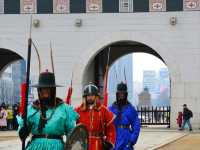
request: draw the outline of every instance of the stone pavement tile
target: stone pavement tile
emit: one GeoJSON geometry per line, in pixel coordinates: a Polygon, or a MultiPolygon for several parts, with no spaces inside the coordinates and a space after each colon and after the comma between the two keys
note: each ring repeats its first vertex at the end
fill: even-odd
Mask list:
{"type": "Polygon", "coordinates": [[[151,130],[143,130],[140,134],[137,144],[135,146],[135,150],[151,150],[156,149],[157,146],[160,146],[175,140],[186,135],[188,133],[182,132],[180,132],[176,130],[155,130],[149,129],[151,130]]]}
{"type": "Polygon", "coordinates": [[[18,136],[17,131],[13,130],[11,131],[0,131],[0,137],[11,137],[12,136],[17,137],[18,136]]]}
{"type": "MultiPolygon", "coordinates": [[[[189,132],[181,132],[176,130],[162,129],[142,129],[137,143],[135,147],[135,150],[152,150],[156,148],[158,146],[163,145],[176,139],[187,134],[189,132]]],[[[0,140],[0,150],[20,150],[21,148],[21,142],[17,135],[16,131],[13,131],[5,133],[0,132],[0,138],[4,138],[4,140],[0,140]],[[10,137],[6,137],[8,136],[6,135],[10,135],[10,137]],[[7,138],[7,141],[6,139],[7,138]]]]}
{"type": "Polygon", "coordinates": [[[189,134],[180,139],[170,143],[159,148],[156,150],[199,150],[200,148],[200,135],[199,133],[197,134],[194,133],[192,134],[193,133],[189,134]]]}
{"type": "Polygon", "coordinates": [[[21,141],[18,137],[17,131],[0,131],[0,150],[21,150],[21,141]]]}
{"type": "Polygon", "coordinates": [[[10,139],[6,141],[0,141],[0,150],[21,150],[21,143],[20,139],[16,139],[10,140],[10,139]]]}

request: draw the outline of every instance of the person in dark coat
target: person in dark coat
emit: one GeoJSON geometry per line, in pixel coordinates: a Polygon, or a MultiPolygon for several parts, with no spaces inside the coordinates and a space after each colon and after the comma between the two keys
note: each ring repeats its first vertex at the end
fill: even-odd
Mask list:
{"type": "Polygon", "coordinates": [[[127,86],[125,83],[121,82],[121,83],[117,85],[116,100],[109,108],[111,112],[113,112],[116,116],[114,120],[115,127],[116,131],[116,139],[115,146],[114,150],[133,150],[134,148],[133,146],[135,145],[139,136],[140,130],[140,123],[136,109],[130,103],[127,99],[128,94],[127,90],[127,86]]]}
{"type": "Polygon", "coordinates": [[[19,104],[14,104],[13,109],[13,129],[16,130],[18,129],[18,124],[16,116],[19,115],[19,104]]]}
{"type": "Polygon", "coordinates": [[[189,109],[188,108],[186,104],[184,104],[183,107],[183,122],[182,126],[180,130],[184,130],[186,123],[188,125],[189,129],[189,131],[192,131],[192,127],[190,121],[190,120],[193,116],[193,114],[191,110],[189,109]]]}

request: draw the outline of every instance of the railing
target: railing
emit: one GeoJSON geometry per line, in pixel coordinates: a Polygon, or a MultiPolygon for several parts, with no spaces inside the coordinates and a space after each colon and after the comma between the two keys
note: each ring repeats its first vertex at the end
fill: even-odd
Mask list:
{"type": "Polygon", "coordinates": [[[138,113],[141,124],[142,125],[167,125],[167,127],[170,127],[170,113],[171,109],[170,106],[165,106],[161,107],[139,107],[141,108],[137,107],[137,109],[138,113]]]}

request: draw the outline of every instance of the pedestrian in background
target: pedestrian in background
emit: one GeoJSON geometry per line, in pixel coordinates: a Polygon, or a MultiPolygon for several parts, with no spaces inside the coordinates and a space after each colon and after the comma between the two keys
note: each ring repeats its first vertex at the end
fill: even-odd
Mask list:
{"type": "Polygon", "coordinates": [[[18,129],[18,124],[16,116],[19,115],[19,104],[14,104],[13,107],[13,129],[16,130],[18,129]]]}
{"type": "Polygon", "coordinates": [[[7,127],[7,118],[6,120],[7,116],[7,112],[4,105],[0,106],[0,130],[3,131],[1,130],[5,131],[7,127]]]}
{"type": "Polygon", "coordinates": [[[182,126],[183,117],[183,113],[182,112],[178,112],[178,115],[176,121],[177,119],[177,123],[179,127],[180,130],[182,126]]]}
{"type": "Polygon", "coordinates": [[[11,106],[8,106],[7,111],[7,128],[8,130],[12,130],[13,128],[13,111],[11,106]]]}
{"type": "Polygon", "coordinates": [[[188,108],[186,104],[184,104],[183,107],[183,122],[182,126],[180,130],[184,130],[185,129],[185,125],[187,124],[189,128],[189,131],[192,131],[192,126],[190,122],[190,120],[193,116],[193,114],[191,110],[189,109],[188,108]]]}

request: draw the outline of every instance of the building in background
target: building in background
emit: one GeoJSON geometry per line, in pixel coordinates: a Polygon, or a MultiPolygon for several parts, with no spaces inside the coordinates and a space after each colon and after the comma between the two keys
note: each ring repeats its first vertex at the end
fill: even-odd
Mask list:
{"type": "Polygon", "coordinates": [[[152,105],[151,102],[151,94],[149,92],[148,88],[144,88],[144,89],[138,96],[138,107],[145,106],[151,106],[152,105]]]}
{"type": "Polygon", "coordinates": [[[159,78],[160,88],[159,86],[160,92],[161,92],[166,89],[168,89],[168,95],[169,93],[169,89],[170,83],[169,76],[169,72],[167,68],[160,68],[159,73],[159,78]]]}
{"type": "MultiPolygon", "coordinates": [[[[0,28],[1,38],[0,42],[1,48],[1,57],[4,50],[9,51],[19,59],[26,59],[27,55],[27,39],[29,35],[30,15],[34,13],[35,24],[32,31],[34,36],[34,40],[39,47],[43,62],[43,67],[48,68],[49,57],[45,59],[49,50],[49,41],[52,40],[55,55],[54,59],[57,83],[65,86],[58,90],[57,95],[63,99],[66,97],[66,86],[71,75],[72,70],[74,71],[73,84],[74,89],[72,97],[73,101],[72,106],[81,103],[82,97],[82,90],[84,86],[89,80],[94,71],[93,69],[86,70],[89,64],[94,64],[93,58],[103,49],[113,43],[127,42],[133,44],[134,48],[130,51],[150,52],[152,48],[154,54],[162,57],[169,67],[170,74],[173,81],[171,87],[172,93],[171,97],[172,103],[170,120],[172,129],[176,127],[176,114],[182,107],[182,103],[189,103],[196,115],[200,114],[200,109],[195,106],[200,97],[196,90],[191,90],[197,87],[200,81],[199,74],[200,72],[198,60],[200,47],[199,40],[199,33],[197,30],[199,27],[200,9],[199,0],[120,0],[101,0],[101,3],[97,3],[96,0],[87,0],[88,4],[85,0],[67,0],[68,5],[65,5],[66,0],[2,0],[0,3],[1,21],[0,28]],[[185,94],[179,94],[182,89],[186,90],[185,94]]],[[[36,69],[38,69],[37,57],[33,52],[31,65],[33,65],[31,69],[34,76],[38,76],[36,69]]],[[[199,117],[194,117],[192,122],[197,129],[199,126],[199,117]]],[[[121,56],[126,53],[121,54],[116,50],[112,57],[121,56]]],[[[9,64],[11,60],[7,62],[9,64]]]]}
{"type": "Polygon", "coordinates": [[[156,84],[157,86],[156,82],[157,84],[156,80],[157,82],[156,77],[156,71],[154,70],[144,70],[143,73],[143,86],[144,90],[146,88],[148,88],[149,91],[152,95],[153,97],[156,93],[157,91],[156,84]]]}
{"type": "Polygon", "coordinates": [[[24,60],[20,60],[7,67],[5,71],[3,72],[1,77],[0,80],[0,105],[3,101],[6,104],[14,104],[19,102],[20,100],[20,92],[21,84],[24,80],[25,82],[25,68],[26,70],[25,62],[24,60]]]}
{"type": "Polygon", "coordinates": [[[12,65],[12,79],[14,87],[13,102],[14,103],[16,103],[20,101],[20,91],[22,82],[25,81],[25,77],[26,63],[24,60],[19,60],[21,61],[18,61],[12,65]]]}
{"type": "Polygon", "coordinates": [[[169,106],[170,104],[170,83],[169,72],[167,68],[160,68],[159,73],[159,78],[158,76],[159,84],[159,95],[156,101],[155,101],[157,106],[169,106]]]}
{"type": "Polygon", "coordinates": [[[170,104],[169,98],[170,94],[170,85],[169,76],[169,72],[167,68],[160,68],[157,75],[156,70],[145,70],[143,73],[143,88],[148,88],[151,95],[151,105],[156,106],[169,106],[170,104]]]}
{"type": "Polygon", "coordinates": [[[11,65],[7,67],[2,74],[0,80],[0,104],[5,103],[5,104],[9,104],[12,103],[13,99],[14,87],[12,79],[12,65],[11,65]]]}
{"type": "Polygon", "coordinates": [[[143,91],[143,85],[141,81],[134,81],[133,84],[134,85],[133,88],[134,86],[133,91],[133,96],[135,104],[136,107],[139,103],[139,99],[138,95],[143,91]]]}
{"type": "Polygon", "coordinates": [[[12,81],[12,65],[11,65],[9,66],[8,66],[2,74],[1,77],[2,80],[12,81]]]}
{"type": "Polygon", "coordinates": [[[109,70],[108,79],[108,84],[109,100],[109,104],[113,103],[116,99],[116,92],[117,84],[121,82],[125,82],[127,83],[128,91],[128,99],[134,106],[135,104],[133,97],[133,59],[132,54],[129,54],[120,58],[113,64],[109,70]]]}

